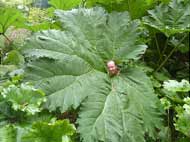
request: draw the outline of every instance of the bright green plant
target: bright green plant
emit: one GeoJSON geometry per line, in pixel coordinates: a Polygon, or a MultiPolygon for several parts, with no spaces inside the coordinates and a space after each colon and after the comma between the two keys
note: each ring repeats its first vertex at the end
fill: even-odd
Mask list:
{"type": "Polygon", "coordinates": [[[76,130],[73,124],[70,124],[68,120],[60,120],[56,121],[56,118],[46,111],[42,111],[42,105],[46,100],[44,93],[40,90],[35,88],[27,83],[19,83],[20,78],[16,76],[12,78],[12,82],[7,82],[7,84],[12,84],[7,87],[0,91],[0,141],[3,142],[30,142],[28,141],[35,142],[53,141],[58,142],[71,142],[74,134],[76,130]]]}
{"type": "Polygon", "coordinates": [[[151,138],[156,138],[156,127],[159,128],[162,126],[160,117],[161,113],[158,109],[158,100],[153,90],[152,85],[148,77],[141,70],[136,68],[128,62],[134,60],[138,60],[148,47],[142,43],[139,36],[139,21],[131,21],[128,12],[119,13],[115,12],[108,14],[101,8],[93,8],[91,9],[75,9],[71,11],[56,11],[56,15],[59,17],[63,24],[64,32],[60,31],[52,30],[37,33],[25,44],[23,52],[27,58],[34,61],[28,63],[26,69],[26,79],[35,82],[39,87],[43,89],[47,95],[47,102],[45,106],[51,111],[58,109],[62,112],[64,112],[71,108],[75,109],[81,106],[78,119],[77,121],[79,125],[78,130],[81,136],[82,141],[87,142],[102,141],[107,142],[132,141],[145,142],[144,136],[147,132],[151,138]],[[109,69],[106,64],[111,60],[115,65],[117,73],[109,74],[109,69]]]}
{"type": "Polygon", "coordinates": [[[24,18],[22,13],[18,10],[14,8],[0,8],[0,33],[1,34],[4,36],[5,36],[5,33],[10,26],[22,27],[24,23],[24,18]]]}
{"type": "Polygon", "coordinates": [[[162,98],[161,101],[164,106],[165,110],[174,109],[177,114],[171,119],[173,119],[175,123],[174,124],[176,130],[179,131],[185,135],[190,138],[190,127],[189,123],[190,115],[190,100],[187,92],[189,92],[190,90],[190,86],[189,81],[185,80],[183,80],[180,82],[179,82],[175,80],[168,80],[163,83],[163,86],[165,90],[168,90],[168,92],[165,92],[165,97],[162,98]]]}
{"type": "Polygon", "coordinates": [[[10,6],[21,5],[26,5],[30,4],[36,0],[0,0],[0,2],[1,2],[6,5],[10,6]]]}
{"type": "Polygon", "coordinates": [[[27,29],[28,29],[34,32],[43,30],[52,29],[52,28],[55,29],[60,29],[59,23],[55,21],[55,18],[53,13],[55,9],[51,7],[52,8],[47,9],[43,9],[34,7],[31,7],[29,11],[26,13],[28,13],[27,20],[28,24],[27,22],[27,29]]]}
{"type": "MultiPolygon", "coordinates": [[[[20,27],[24,27],[25,18],[21,12],[14,8],[0,8],[0,37],[2,36],[5,38],[0,41],[4,43],[2,45],[1,43],[0,52],[0,64],[3,65],[4,59],[6,55],[10,49],[6,47],[9,46],[13,41],[14,40],[7,35],[8,28],[10,28],[10,26],[14,26],[16,28],[20,27]]],[[[17,51],[13,51],[5,58],[7,58],[5,62],[10,62],[11,60],[16,64],[11,64],[14,65],[19,64],[19,61],[23,61],[23,57],[21,60],[21,56],[17,51]],[[14,61],[14,59],[17,60],[18,61],[14,61]],[[11,59],[12,57],[13,59],[11,59]]],[[[2,66],[1,67],[1,68],[5,68],[2,66]]],[[[14,36],[16,35],[15,33],[14,36]]]]}
{"type": "Polygon", "coordinates": [[[109,11],[127,11],[125,10],[129,11],[129,12],[133,19],[134,18],[138,18],[146,14],[146,10],[147,10],[153,6],[156,2],[152,0],[134,0],[136,1],[132,0],[110,0],[112,1],[108,0],[86,0],[86,6],[91,7],[91,6],[100,5],[104,7],[109,11]]]}
{"type": "Polygon", "coordinates": [[[66,0],[49,0],[49,3],[53,8],[58,9],[69,10],[75,7],[79,6],[82,0],[68,0],[70,1],[66,0]]]}
{"type": "Polygon", "coordinates": [[[72,141],[70,136],[72,136],[75,132],[75,127],[72,123],[71,125],[68,120],[61,120],[50,123],[44,122],[37,122],[33,124],[31,130],[29,130],[29,132],[23,136],[22,141],[23,142],[58,142],[70,142],[72,141]]]}
{"type": "MultiPolygon", "coordinates": [[[[15,136],[16,133],[15,129],[11,126],[7,125],[8,126],[5,126],[1,128],[0,129],[0,141],[3,142],[15,142],[15,137],[17,138],[16,134],[15,136]]],[[[17,140],[16,142],[18,142],[17,140]]]]}
{"type": "Polygon", "coordinates": [[[63,0],[49,0],[49,4],[54,8],[57,9],[69,10],[73,8],[79,7],[80,6],[89,7],[100,6],[100,5],[110,12],[115,11],[124,11],[128,10],[131,15],[133,18],[137,18],[141,17],[146,14],[146,11],[155,5],[158,1],[158,0],[155,1],[151,0],[134,0],[136,1],[130,0],[69,0],[71,1],[63,0]]]}
{"type": "Polygon", "coordinates": [[[49,122],[38,121],[33,123],[31,128],[29,127],[22,127],[14,125],[7,125],[3,127],[0,128],[0,141],[3,142],[73,142],[72,140],[72,136],[74,135],[76,131],[74,125],[69,123],[69,121],[67,120],[57,120],[59,121],[51,122],[47,123],[49,122]]]}
{"type": "Polygon", "coordinates": [[[188,81],[187,80],[183,80],[180,82],[179,82],[175,80],[168,80],[170,81],[165,81],[163,85],[165,89],[169,90],[167,91],[178,92],[189,92],[190,90],[190,85],[188,81]]]}
{"type": "Polygon", "coordinates": [[[190,98],[188,97],[184,98],[184,100],[185,104],[182,106],[177,106],[176,109],[177,113],[176,117],[177,117],[175,121],[175,125],[174,123],[176,130],[177,130],[181,132],[190,138],[190,125],[189,121],[190,117],[190,98]]]}
{"type": "Polygon", "coordinates": [[[42,90],[36,89],[32,86],[28,84],[22,84],[19,86],[11,85],[7,88],[3,89],[3,92],[2,90],[1,94],[6,102],[11,102],[11,107],[12,105],[13,110],[18,111],[18,110],[29,113],[30,114],[34,115],[36,113],[41,111],[41,109],[40,107],[42,103],[46,101],[45,97],[44,99],[45,94],[41,91],[42,90]]]}

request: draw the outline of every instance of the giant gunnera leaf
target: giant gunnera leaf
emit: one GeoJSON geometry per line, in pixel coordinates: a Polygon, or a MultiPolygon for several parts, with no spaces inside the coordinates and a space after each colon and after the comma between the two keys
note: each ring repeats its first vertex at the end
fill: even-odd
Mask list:
{"type": "Polygon", "coordinates": [[[149,15],[150,16],[144,17],[144,23],[149,26],[154,28],[162,32],[167,36],[169,36],[177,33],[190,32],[190,2],[188,2],[184,0],[173,0],[168,4],[163,4],[163,3],[156,7],[155,9],[151,10],[148,11],[149,15]]]}
{"type": "Polygon", "coordinates": [[[145,51],[147,46],[140,42],[139,22],[131,20],[128,12],[119,13],[115,12],[108,14],[101,8],[96,7],[91,9],[74,9],[70,11],[63,11],[59,10],[55,12],[63,24],[64,31],[51,30],[39,32],[33,35],[24,47],[23,52],[28,62],[25,69],[27,80],[32,81],[38,86],[46,92],[47,96],[47,100],[45,107],[51,111],[59,110],[64,112],[71,108],[75,109],[80,107],[79,117],[77,121],[79,125],[78,130],[81,136],[82,142],[145,142],[144,135],[148,135],[154,139],[157,132],[155,128],[161,128],[160,112],[158,109],[158,99],[154,93],[151,82],[147,76],[138,68],[133,67],[129,62],[138,60],[145,51]]]}

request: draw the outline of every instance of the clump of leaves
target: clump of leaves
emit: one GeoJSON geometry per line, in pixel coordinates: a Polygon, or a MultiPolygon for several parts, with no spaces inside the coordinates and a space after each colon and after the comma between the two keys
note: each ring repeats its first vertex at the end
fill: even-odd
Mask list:
{"type": "Polygon", "coordinates": [[[190,4],[189,2],[185,2],[185,0],[173,0],[168,4],[166,4],[162,3],[154,9],[148,11],[149,15],[150,16],[144,17],[144,23],[149,26],[156,29],[156,30],[160,31],[169,37],[170,36],[179,33],[189,32],[190,30],[190,4]]]}
{"type": "Polygon", "coordinates": [[[173,118],[175,123],[174,122],[175,129],[179,131],[185,135],[189,137],[190,137],[190,127],[189,123],[190,115],[190,99],[188,95],[188,93],[190,90],[190,86],[189,81],[185,80],[183,80],[180,82],[179,82],[175,80],[168,80],[163,83],[164,90],[165,89],[169,91],[164,93],[166,93],[166,96],[161,99],[162,104],[163,104],[165,109],[168,110],[172,108],[174,108],[175,112],[177,113],[175,117],[173,118]]]}
{"type": "Polygon", "coordinates": [[[178,118],[175,121],[175,125],[174,123],[176,130],[177,130],[181,132],[190,138],[190,122],[189,124],[190,116],[190,98],[188,97],[184,98],[184,100],[185,104],[182,106],[178,106],[176,109],[177,113],[176,117],[178,118]]]}
{"type": "Polygon", "coordinates": [[[79,124],[78,131],[83,142],[91,142],[98,141],[109,142],[132,141],[145,142],[144,134],[148,133],[150,137],[155,139],[157,132],[155,128],[160,128],[162,125],[160,116],[161,114],[158,108],[159,101],[154,92],[151,82],[144,72],[130,64],[129,62],[138,60],[146,50],[147,46],[142,43],[140,39],[139,22],[131,20],[128,12],[119,13],[115,12],[107,14],[104,9],[96,7],[91,9],[74,9],[70,11],[63,11],[59,10],[55,12],[63,24],[64,31],[50,30],[36,33],[26,44],[23,49],[24,54],[30,61],[25,68],[26,74],[26,79],[34,82],[38,86],[44,90],[47,95],[47,101],[45,107],[51,111],[58,109],[62,112],[64,112],[71,108],[77,109],[81,105],[77,122],[79,124]],[[108,73],[107,62],[112,60],[118,68],[119,73],[112,76],[108,73]]]}
{"type": "Polygon", "coordinates": [[[33,115],[36,113],[41,111],[41,107],[42,103],[46,101],[45,96],[45,95],[41,90],[37,89],[36,89],[32,86],[26,83],[24,84],[19,85],[21,86],[11,85],[7,88],[4,88],[1,94],[6,102],[11,102],[11,107],[12,105],[13,110],[17,111],[19,110],[25,112],[26,112],[33,115]]]}
{"type": "Polygon", "coordinates": [[[27,28],[32,31],[37,32],[35,31],[45,30],[53,28],[55,29],[59,29],[59,23],[56,23],[55,19],[54,21],[54,17],[53,13],[54,9],[51,8],[47,9],[42,9],[34,7],[32,7],[28,12],[27,23],[28,21],[27,26],[27,28]]]}
{"type": "Polygon", "coordinates": [[[10,26],[21,27],[25,26],[24,25],[25,18],[24,17],[22,13],[18,10],[14,8],[0,8],[0,20],[1,18],[0,23],[0,34],[3,34],[4,35],[7,30],[10,26]]]}
{"type": "Polygon", "coordinates": [[[73,124],[70,124],[68,120],[57,120],[59,121],[50,122],[38,121],[33,123],[31,127],[23,127],[15,125],[8,125],[1,127],[0,128],[0,141],[3,142],[46,142],[72,142],[72,138],[75,133],[76,133],[76,129],[73,124]]]}
{"type": "Polygon", "coordinates": [[[86,2],[86,6],[89,7],[97,5],[100,5],[104,7],[109,11],[111,12],[112,11],[127,11],[125,10],[129,11],[129,12],[132,17],[133,18],[137,18],[141,17],[145,15],[147,10],[154,6],[155,3],[159,1],[157,0],[134,0],[136,1],[132,0],[110,0],[112,1],[108,0],[87,0],[86,2]]]}
{"type": "Polygon", "coordinates": [[[0,128],[0,141],[3,142],[15,142],[15,136],[17,139],[16,132],[13,126],[7,125],[5,126],[0,128]]]}
{"type": "Polygon", "coordinates": [[[83,0],[68,0],[70,1],[64,0],[50,0],[49,3],[52,7],[56,9],[69,10],[78,6],[79,6],[82,1],[83,0]]]}
{"type": "Polygon", "coordinates": [[[31,8],[30,9],[28,15],[28,19],[27,19],[29,23],[33,24],[33,25],[41,23],[49,19],[48,15],[48,11],[47,11],[44,9],[42,9],[33,7],[31,8]]]}
{"type": "MultiPolygon", "coordinates": [[[[144,23],[148,28],[150,32],[152,41],[149,47],[153,47],[153,50],[148,50],[151,52],[147,52],[147,57],[149,61],[148,61],[155,69],[156,67],[156,72],[159,71],[165,67],[167,67],[168,71],[174,76],[180,76],[175,72],[177,72],[183,68],[186,68],[186,63],[185,58],[189,58],[185,55],[181,55],[178,53],[176,53],[176,51],[180,51],[183,53],[188,52],[188,48],[189,42],[188,32],[190,31],[190,3],[185,0],[173,0],[168,3],[169,4],[163,3],[162,3],[154,8],[156,9],[150,10],[148,11],[149,15],[143,18],[144,23]],[[180,56],[183,56],[183,60],[179,60],[180,56]],[[151,63],[152,59],[154,61],[151,63]],[[171,56],[174,55],[176,56],[171,56]],[[156,64],[154,63],[157,62],[156,64]]],[[[181,79],[186,77],[185,73],[184,73],[179,72],[185,77],[183,77],[181,79]]]]}
{"type": "Polygon", "coordinates": [[[178,92],[189,92],[190,90],[190,85],[188,81],[187,80],[183,80],[180,82],[179,82],[175,80],[167,80],[169,81],[165,81],[163,85],[163,87],[169,91],[178,92]]]}
{"type": "Polygon", "coordinates": [[[37,122],[32,125],[32,127],[29,131],[29,132],[25,134],[22,138],[22,142],[57,142],[71,142],[71,136],[74,134],[76,130],[73,124],[70,124],[68,120],[60,120],[53,122],[49,123],[45,122],[37,122]]]}

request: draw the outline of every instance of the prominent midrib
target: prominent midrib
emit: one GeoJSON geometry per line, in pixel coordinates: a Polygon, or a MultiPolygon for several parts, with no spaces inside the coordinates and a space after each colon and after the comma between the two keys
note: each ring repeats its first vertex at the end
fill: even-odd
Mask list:
{"type": "MultiPolygon", "coordinates": [[[[104,102],[105,102],[103,106],[103,107],[102,111],[101,111],[93,124],[92,129],[93,130],[95,130],[96,125],[98,121],[101,117],[104,117],[105,111],[107,106],[108,100],[109,97],[111,93],[116,91],[112,86],[109,92],[106,96],[106,98],[104,102]]],[[[104,127],[106,130],[106,124],[105,119],[103,119],[104,121],[104,127]]],[[[123,119],[124,119],[124,115],[122,111],[121,112],[122,118],[123,119]]],[[[106,139],[106,133],[104,130],[104,135],[106,139]]],[[[124,124],[122,124],[122,127],[124,131],[124,124]]],[[[122,109],[120,106],[120,110],[123,110],[122,109]]],[[[118,93],[114,94],[114,95],[118,95],[116,94],[118,93]]],[[[119,133],[118,135],[120,136],[119,133]]],[[[122,122],[124,122],[123,120],[122,122]]],[[[92,134],[92,131],[91,132],[92,134]]]]}

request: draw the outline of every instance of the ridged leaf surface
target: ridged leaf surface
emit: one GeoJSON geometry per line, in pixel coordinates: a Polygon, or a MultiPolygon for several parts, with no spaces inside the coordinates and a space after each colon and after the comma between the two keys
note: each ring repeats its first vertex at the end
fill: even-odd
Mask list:
{"type": "Polygon", "coordinates": [[[154,138],[156,133],[155,128],[161,125],[160,113],[157,107],[158,100],[153,90],[151,82],[145,74],[137,68],[129,67],[126,70],[120,67],[121,71],[118,75],[112,77],[107,73],[106,64],[109,60],[114,60],[117,64],[126,63],[131,60],[135,60],[139,59],[146,49],[146,45],[141,43],[139,38],[139,25],[138,21],[131,21],[130,17],[127,12],[119,13],[115,13],[108,14],[101,8],[95,8],[89,9],[74,9],[70,11],[56,11],[56,14],[60,19],[63,24],[64,31],[59,31],[53,30],[40,32],[34,35],[26,44],[23,52],[29,61],[26,67],[26,79],[34,82],[44,90],[47,95],[48,100],[45,107],[52,111],[59,109],[64,112],[70,108],[77,108],[81,106],[78,121],[79,126],[78,131],[81,135],[82,142],[96,142],[100,141],[107,142],[145,142],[144,135],[147,133],[154,138]]]}

